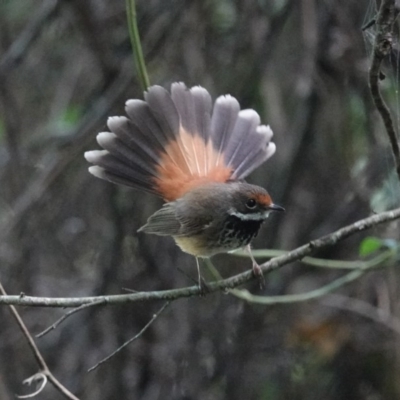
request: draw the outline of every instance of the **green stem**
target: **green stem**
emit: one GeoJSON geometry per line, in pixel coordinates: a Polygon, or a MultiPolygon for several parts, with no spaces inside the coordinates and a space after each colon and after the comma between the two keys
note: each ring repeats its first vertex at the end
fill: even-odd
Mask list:
{"type": "MultiPolygon", "coordinates": [[[[367,264],[363,261],[354,261],[336,260],[317,258],[307,256],[298,261],[304,264],[317,267],[336,269],[356,269],[363,268],[367,264]]],[[[270,258],[282,256],[288,253],[288,251],[271,249],[272,250],[252,250],[252,253],[255,258],[270,258]]],[[[242,257],[250,257],[246,251],[239,250],[231,255],[242,257]]]]}
{"type": "Polygon", "coordinates": [[[127,16],[128,26],[131,43],[134,57],[135,63],[137,69],[139,80],[143,90],[146,90],[150,86],[150,82],[148,76],[143,54],[139,32],[137,24],[137,18],[136,11],[135,0],[126,0],[127,16]]]}
{"type": "MultiPolygon", "coordinates": [[[[380,254],[374,258],[363,263],[363,266],[350,272],[328,284],[319,288],[305,293],[289,295],[273,296],[266,296],[254,295],[244,289],[231,289],[227,292],[247,302],[265,305],[269,305],[283,303],[292,303],[305,301],[321,297],[332,292],[349,283],[357,279],[371,269],[379,266],[384,262],[393,257],[396,253],[391,249],[380,254]]],[[[208,268],[216,279],[222,279],[219,273],[208,258],[204,260],[208,268]]]]}

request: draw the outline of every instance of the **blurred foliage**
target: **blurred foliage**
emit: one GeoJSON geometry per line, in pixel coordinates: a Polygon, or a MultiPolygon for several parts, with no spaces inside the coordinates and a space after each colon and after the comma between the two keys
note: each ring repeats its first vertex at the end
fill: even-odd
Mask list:
{"type": "Polygon", "coordinates": [[[374,237],[366,237],[361,243],[360,245],[359,252],[360,257],[364,257],[374,253],[381,248],[383,244],[381,239],[374,237]]]}
{"type": "MultiPolygon", "coordinates": [[[[25,293],[40,296],[76,296],[120,293],[123,287],[139,290],[158,290],[188,286],[196,276],[194,260],[180,251],[169,238],[140,235],[135,232],[162,203],[159,199],[97,180],[88,174],[83,151],[96,148],[95,133],[105,130],[108,115],[122,115],[126,98],[143,98],[134,71],[123,0],[17,0],[0,2],[0,241],[1,281],[9,293],[25,293]]],[[[373,106],[366,81],[374,27],[363,34],[360,27],[375,15],[375,1],[275,0],[137,0],[139,28],[151,83],[168,87],[174,80],[204,86],[215,96],[228,93],[237,97],[243,108],[254,107],[273,129],[278,152],[248,179],[268,188],[275,202],[286,207],[286,215],[272,216],[255,241],[255,248],[277,248],[287,250],[365,216],[399,204],[399,182],[392,178],[392,159],[382,124],[373,106]]],[[[399,333],[392,329],[399,317],[399,274],[395,266],[372,272],[340,291],[349,306],[357,300],[386,315],[393,325],[329,301],[267,307],[253,306],[222,294],[176,301],[141,338],[91,375],[86,370],[140,330],[161,305],[150,303],[86,309],[37,342],[55,375],[81,399],[232,399],[327,399],[399,399],[400,348],[399,333]]],[[[6,307],[0,309],[0,399],[8,400],[23,390],[21,382],[38,369],[6,307]]],[[[268,295],[291,294],[316,289],[342,274],[295,264],[270,274],[263,292],[255,283],[246,287],[254,293],[268,295]]],[[[391,237],[398,241],[398,224],[392,223],[348,239],[341,244],[314,255],[321,258],[357,259],[361,240],[370,235],[378,242],[362,242],[362,252],[371,254],[377,243],[391,237]]],[[[397,37],[393,53],[384,70],[383,92],[400,120],[397,37]]],[[[33,333],[39,332],[54,322],[65,310],[22,309],[22,316],[33,333]]],[[[250,267],[250,261],[223,255],[214,258],[222,276],[232,275],[250,267]]],[[[39,398],[55,400],[62,397],[49,386],[39,398]]]]}

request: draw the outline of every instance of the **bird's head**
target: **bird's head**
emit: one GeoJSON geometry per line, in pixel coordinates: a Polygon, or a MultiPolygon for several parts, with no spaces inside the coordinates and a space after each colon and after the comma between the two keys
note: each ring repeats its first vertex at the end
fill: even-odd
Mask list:
{"type": "Polygon", "coordinates": [[[266,190],[261,187],[243,182],[235,182],[230,184],[230,204],[228,210],[228,214],[236,217],[244,221],[262,221],[266,219],[272,211],[284,211],[284,208],[273,203],[272,199],[266,190]]]}

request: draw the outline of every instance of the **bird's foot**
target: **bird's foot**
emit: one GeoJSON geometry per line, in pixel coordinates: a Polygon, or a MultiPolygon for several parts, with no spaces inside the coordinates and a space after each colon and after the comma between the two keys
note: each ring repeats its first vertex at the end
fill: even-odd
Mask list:
{"type": "Polygon", "coordinates": [[[211,292],[210,288],[206,281],[201,277],[200,276],[198,283],[199,288],[200,292],[200,296],[205,296],[209,293],[211,292]]]}
{"type": "Polygon", "coordinates": [[[261,267],[255,262],[253,262],[252,268],[253,274],[257,279],[259,283],[261,289],[265,288],[265,279],[263,275],[261,267]]]}

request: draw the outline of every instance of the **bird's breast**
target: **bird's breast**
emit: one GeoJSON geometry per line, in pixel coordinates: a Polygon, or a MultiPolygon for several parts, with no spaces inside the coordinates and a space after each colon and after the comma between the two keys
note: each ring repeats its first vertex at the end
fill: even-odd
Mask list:
{"type": "Polygon", "coordinates": [[[224,227],[221,231],[220,236],[220,243],[224,246],[228,248],[227,252],[228,251],[248,245],[251,241],[257,234],[262,224],[263,220],[243,220],[234,216],[230,216],[225,222],[224,227]]]}
{"type": "Polygon", "coordinates": [[[197,257],[209,257],[215,254],[220,253],[228,252],[248,245],[257,234],[263,221],[261,220],[242,220],[234,216],[230,216],[219,226],[212,225],[199,234],[188,236],[179,236],[174,238],[178,246],[185,252],[193,255],[197,257]]]}

